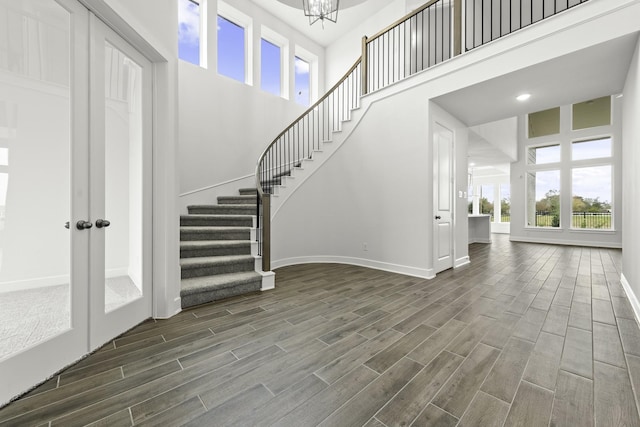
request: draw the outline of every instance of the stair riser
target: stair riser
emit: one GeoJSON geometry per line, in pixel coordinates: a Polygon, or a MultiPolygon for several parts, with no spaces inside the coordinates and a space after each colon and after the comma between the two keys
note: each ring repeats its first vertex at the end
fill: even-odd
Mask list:
{"type": "Polygon", "coordinates": [[[250,230],[242,231],[238,231],[234,230],[230,231],[222,230],[193,231],[189,230],[181,230],[180,235],[180,241],[192,241],[215,240],[251,240],[251,234],[250,230]]]}
{"type": "Polygon", "coordinates": [[[256,215],[256,207],[254,203],[254,205],[238,206],[213,205],[205,207],[189,207],[188,210],[189,214],[193,214],[228,215],[256,215]]]}
{"type": "Polygon", "coordinates": [[[255,271],[255,262],[251,260],[241,262],[225,264],[216,264],[208,266],[204,266],[195,268],[182,268],[181,274],[181,278],[185,279],[197,277],[212,276],[223,274],[255,271]]]}
{"type": "Polygon", "coordinates": [[[231,247],[197,248],[199,249],[184,249],[180,251],[180,258],[206,257],[217,256],[251,255],[251,248],[250,244],[245,246],[231,247]]]}
{"type": "Polygon", "coordinates": [[[223,289],[211,291],[206,291],[181,297],[181,305],[183,309],[186,308],[224,299],[239,295],[260,291],[261,287],[261,279],[256,279],[255,281],[223,289]]]}
{"type": "Polygon", "coordinates": [[[181,217],[180,222],[180,226],[221,226],[244,227],[254,227],[254,222],[252,218],[242,218],[238,219],[232,218],[218,218],[213,216],[209,218],[189,217],[181,217]]]}
{"type": "Polygon", "coordinates": [[[245,197],[241,198],[231,197],[218,197],[218,204],[221,205],[235,204],[235,205],[239,204],[244,205],[257,205],[257,196],[253,197],[245,197]]]}

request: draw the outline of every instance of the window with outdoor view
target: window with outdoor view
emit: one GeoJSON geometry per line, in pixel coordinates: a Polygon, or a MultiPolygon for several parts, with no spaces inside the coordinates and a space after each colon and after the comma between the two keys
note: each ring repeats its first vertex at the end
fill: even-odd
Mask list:
{"type": "Polygon", "coordinates": [[[218,28],[217,32],[218,38],[217,49],[218,47],[218,73],[231,78],[242,82],[246,82],[245,55],[245,28],[242,26],[222,16],[218,15],[218,28]]]}
{"type": "Polygon", "coordinates": [[[310,106],[310,63],[297,56],[295,58],[295,76],[294,80],[295,94],[295,101],[300,104],[306,106],[310,106]]]}
{"type": "Polygon", "coordinates": [[[530,171],[527,175],[527,226],[534,227],[544,227],[559,228],[561,223],[560,200],[560,170],[548,170],[546,171],[530,171]]]}
{"type": "Polygon", "coordinates": [[[281,48],[275,44],[263,38],[261,40],[261,89],[278,96],[281,96],[282,91],[281,86],[281,48]]]}
{"type": "Polygon", "coordinates": [[[192,0],[178,0],[178,19],[179,23],[178,34],[178,53],[181,60],[197,65],[201,65],[200,50],[200,36],[201,32],[200,23],[200,5],[198,1],[192,0]]]}
{"type": "MultiPolygon", "coordinates": [[[[526,148],[526,196],[527,204],[526,227],[559,228],[577,230],[613,230],[615,206],[614,201],[614,150],[614,143],[612,121],[612,97],[604,97],[574,104],[560,108],[561,119],[561,132],[536,139],[537,143],[526,148]]],[[[540,129],[555,127],[557,116],[548,114],[543,117],[538,117],[537,122],[540,129]],[[545,118],[552,123],[544,123],[545,118]]]]}

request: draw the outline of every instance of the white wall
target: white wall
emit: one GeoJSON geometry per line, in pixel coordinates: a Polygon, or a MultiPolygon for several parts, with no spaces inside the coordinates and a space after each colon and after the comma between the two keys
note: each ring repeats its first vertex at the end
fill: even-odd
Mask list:
{"type": "MultiPolygon", "coordinates": [[[[334,144],[341,144],[329,159],[299,186],[274,215],[272,225],[272,267],[307,262],[339,262],[367,266],[422,277],[433,277],[433,200],[432,129],[436,121],[455,132],[455,157],[456,189],[466,192],[466,170],[467,130],[465,126],[435,104],[430,103],[424,91],[417,90],[401,93],[369,103],[364,99],[362,118],[340,143],[337,139],[334,144]]],[[[466,198],[457,198],[456,207],[455,263],[460,266],[468,261],[466,198]]]]}
{"type": "MultiPolygon", "coordinates": [[[[276,136],[307,109],[290,100],[264,92],[260,88],[260,52],[261,26],[265,26],[289,40],[289,75],[293,77],[293,61],[296,45],[317,56],[320,64],[324,63],[324,50],[290,27],[248,0],[239,0],[227,3],[252,19],[253,33],[253,85],[248,85],[217,74],[217,43],[216,23],[217,11],[217,1],[208,1],[207,16],[210,23],[208,34],[208,68],[204,68],[179,60],[180,92],[180,194],[204,190],[181,197],[181,208],[184,213],[187,204],[202,203],[215,203],[216,190],[209,187],[242,177],[249,178],[229,186],[234,192],[243,186],[252,185],[253,181],[249,176],[255,173],[256,162],[261,153],[276,136]]],[[[324,94],[324,68],[320,65],[318,74],[320,94],[324,94]]],[[[293,94],[293,78],[291,78],[289,93],[293,94]]]]}
{"type": "Polygon", "coordinates": [[[612,96],[612,125],[576,131],[571,131],[571,105],[560,106],[560,134],[528,139],[527,135],[526,116],[519,117],[518,134],[518,161],[511,164],[511,240],[602,247],[622,248],[622,236],[624,228],[622,221],[622,207],[624,203],[622,196],[622,133],[622,101],[612,96]],[[572,140],[594,138],[611,135],[613,143],[613,155],[612,159],[613,171],[612,191],[613,201],[613,224],[614,230],[608,231],[580,230],[571,230],[570,225],[572,199],[571,180],[571,173],[563,163],[560,179],[561,223],[559,228],[525,227],[527,199],[526,193],[527,159],[526,151],[528,146],[558,143],[562,146],[562,159],[570,159],[570,144],[572,140]]]}
{"type": "Polygon", "coordinates": [[[295,192],[272,220],[272,262],[274,266],[310,261],[336,261],[364,265],[426,277],[431,275],[430,245],[432,230],[426,215],[432,207],[431,168],[431,152],[429,148],[429,112],[427,99],[417,100],[411,92],[375,102],[351,135],[327,162],[295,192]]]}
{"type": "Polygon", "coordinates": [[[638,189],[638,183],[640,183],[640,169],[637,165],[640,161],[640,115],[640,41],[636,48],[632,63],[625,83],[623,102],[624,107],[623,116],[623,162],[624,178],[622,184],[622,190],[624,202],[623,215],[623,225],[624,233],[622,237],[623,257],[623,282],[627,287],[627,292],[633,303],[637,318],[640,314],[637,297],[640,296],[640,239],[640,223],[637,218],[640,211],[640,193],[638,189]]]}

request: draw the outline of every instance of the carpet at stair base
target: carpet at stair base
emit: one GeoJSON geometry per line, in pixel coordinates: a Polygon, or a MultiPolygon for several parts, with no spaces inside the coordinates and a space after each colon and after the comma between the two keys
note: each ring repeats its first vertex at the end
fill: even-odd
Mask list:
{"type": "Polygon", "coordinates": [[[223,274],[221,275],[182,279],[181,283],[182,287],[181,292],[182,307],[185,308],[248,293],[261,291],[262,277],[258,272],[243,272],[245,273],[223,274]]]}

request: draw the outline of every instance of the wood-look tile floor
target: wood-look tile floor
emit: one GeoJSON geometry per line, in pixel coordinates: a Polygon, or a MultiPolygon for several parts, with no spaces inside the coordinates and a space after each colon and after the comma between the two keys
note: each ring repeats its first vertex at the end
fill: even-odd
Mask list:
{"type": "Polygon", "coordinates": [[[437,426],[640,426],[636,392],[640,390],[640,332],[620,282],[621,251],[508,242],[507,236],[494,236],[494,244],[470,246],[472,264],[425,280],[352,266],[324,264],[287,267],[277,271],[277,289],[198,307],[166,320],[145,322],[0,411],[0,425],[211,426],[390,426],[394,425],[437,426]]]}

